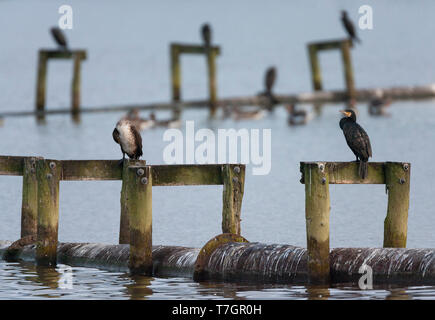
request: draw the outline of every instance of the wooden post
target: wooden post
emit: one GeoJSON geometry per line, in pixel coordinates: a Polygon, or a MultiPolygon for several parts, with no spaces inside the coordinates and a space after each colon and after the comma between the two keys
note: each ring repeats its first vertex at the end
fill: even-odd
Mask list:
{"type": "Polygon", "coordinates": [[[329,185],[329,176],[327,172],[325,163],[319,162],[315,163],[305,163],[302,169],[304,176],[305,190],[306,198],[305,203],[308,261],[308,270],[310,282],[314,284],[321,283],[325,283],[329,282],[330,271],[329,256],[329,224],[330,208],[329,185]]]}
{"type": "Polygon", "coordinates": [[[127,187],[129,182],[128,179],[128,167],[134,165],[140,165],[145,166],[146,163],[145,160],[132,160],[127,158],[123,160],[122,177],[122,182],[120,204],[121,210],[120,221],[119,244],[130,244],[130,232],[129,213],[127,203],[127,187]]]}
{"type": "Polygon", "coordinates": [[[222,166],[223,182],[223,200],[222,223],[222,232],[225,233],[241,234],[241,208],[244,190],[245,170],[245,166],[236,164],[234,165],[226,164],[222,166]]]}
{"type": "Polygon", "coordinates": [[[32,158],[23,158],[23,179],[22,198],[21,221],[21,238],[28,236],[37,235],[38,204],[38,186],[36,174],[36,160],[43,159],[41,158],[30,157],[32,158]]]}
{"type": "Polygon", "coordinates": [[[384,224],[384,247],[401,248],[405,248],[407,239],[407,225],[409,204],[410,182],[410,173],[411,165],[408,163],[398,163],[386,162],[385,167],[385,177],[388,194],[388,204],[387,215],[384,224]]]}
{"type": "MultiPolygon", "coordinates": [[[[180,54],[179,46],[175,44],[171,44],[170,48],[171,62],[171,70],[172,92],[172,102],[179,102],[181,99],[181,70],[179,52],[180,54]]],[[[173,110],[173,119],[179,119],[180,115],[180,111],[175,107],[173,110]]]]}
{"type": "MultiPolygon", "coordinates": [[[[38,63],[37,81],[36,98],[36,112],[45,112],[45,101],[46,85],[47,63],[48,58],[46,52],[39,50],[38,63]]],[[[45,122],[45,114],[37,114],[37,122],[45,122]]]]}
{"type": "Polygon", "coordinates": [[[36,260],[38,265],[56,265],[58,234],[59,206],[59,183],[62,173],[61,162],[53,160],[37,160],[36,172],[38,183],[38,216],[36,260]]]}
{"type": "Polygon", "coordinates": [[[136,274],[152,275],[152,179],[151,166],[129,166],[127,172],[127,189],[126,187],[127,196],[126,201],[128,209],[130,222],[130,247],[129,268],[131,273],[136,274]]]}
{"type": "Polygon", "coordinates": [[[348,100],[350,101],[354,101],[356,97],[355,87],[354,83],[352,63],[351,59],[350,48],[352,47],[351,40],[341,41],[341,49],[343,64],[344,74],[348,96],[348,100]]]}
{"type": "Polygon", "coordinates": [[[72,97],[71,104],[71,112],[73,121],[77,123],[80,122],[80,101],[81,67],[81,59],[82,59],[81,55],[77,52],[73,54],[74,59],[73,70],[72,88],[71,97],[72,97]]]}
{"type": "Polygon", "coordinates": [[[321,91],[322,89],[322,80],[321,76],[320,65],[318,59],[317,46],[313,44],[312,44],[308,46],[309,56],[311,69],[312,81],[313,89],[316,91],[321,91]]]}
{"type": "Polygon", "coordinates": [[[216,56],[217,52],[208,47],[206,47],[207,61],[208,68],[209,96],[209,106],[210,114],[209,112],[210,117],[214,117],[216,112],[217,104],[217,91],[216,86],[217,88],[216,77],[216,56]]]}

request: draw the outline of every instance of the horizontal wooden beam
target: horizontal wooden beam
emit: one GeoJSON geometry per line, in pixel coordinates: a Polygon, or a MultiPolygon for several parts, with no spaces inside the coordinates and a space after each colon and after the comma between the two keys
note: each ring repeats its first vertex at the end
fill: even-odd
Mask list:
{"type": "Polygon", "coordinates": [[[350,47],[352,47],[352,41],[346,38],[342,39],[338,39],[325,41],[315,42],[309,43],[308,46],[311,47],[316,48],[314,49],[318,51],[322,50],[325,50],[340,49],[343,42],[350,42],[350,47]]]}
{"type": "MultiPolygon", "coordinates": [[[[302,174],[306,165],[312,166],[313,164],[317,164],[318,166],[323,165],[329,177],[329,184],[385,184],[385,162],[368,162],[368,175],[364,180],[359,177],[358,172],[359,163],[355,162],[319,162],[301,162],[300,165],[302,174]]],[[[301,183],[305,183],[305,179],[309,179],[311,178],[305,174],[301,179],[301,183]]]]}
{"type": "Polygon", "coordinates": [[[158,165],[152,166],[153,186],[172,186],[195,185],[219,185],[223,184],[222,173],[222,164],[206,164],[204,165],[158,165]]]}
{"type": "Polygon", "coordinates": [[[88,57],[87,56],[86,50],[82,49],[74,50],[58,50],[46,49],[41,49],[39,52],[47,57],[45,58],[54,59],[70,59],[76,56],[78,56],[80,60],[84,60],[88,57]]]}
{"type": "MultiPolygon", "coordinates": [[[[205,46],[203,45],[182,44],[180,43],[173,43],[172,42],[171,47],[179,53],[200,54],[206,54],[207,50],[205,46]]],[[[222,52],[221,51],[219,46],[212,46],[211,45],[210,50],[215,51],[213,52],[218,55],[222,52]]]]}
{"type": "Polygon", "coordinates": [[[0,156],[0,175],[23,175],[23,169],[24,159],[26,158],[30,158],[30,157],[8,156],[0,156]]]}

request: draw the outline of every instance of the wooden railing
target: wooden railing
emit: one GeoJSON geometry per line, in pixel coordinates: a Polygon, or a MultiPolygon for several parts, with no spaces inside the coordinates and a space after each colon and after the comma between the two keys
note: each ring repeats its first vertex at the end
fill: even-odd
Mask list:
{"type": "Polygon", "coordinates": [[[366,179],[361,179],[358,174],[359,163],[355,162],[300,162],[300,168],[302,175],[301,183],[305,184],[305,206],[308,256],[308,269],[311,282],[328,282],[330,269],[329,260],[330,249],[329,244],[329,227],[330,207],[329,184],[385,184],[388,195],[388,204],[387,215],[384,222],[384,247],[402,248],[406,247],[410,184],[410,163],[394,162],[377,163],[373,162],[368,162],[368,173],[366,179]]]}
{"type": "Polygon", "coordinates": [[[152,187],[159,186],[218,185],[223,185],[222,231],[226,233],[240,234],[240,222],[241,206],[244,190],[245,166],[240,164],[174,165],[162,165],[150,166],[143,160],[124,160],[123,166],[119,166],[119,160],[55,160],[32,157],[0,156],[0,175],[10,175],[23,176],[22,210],[21,223],[21,237],[36,235],[37,241],[37,249],[36,262],[41,265],[56,265],[56,250],[58,239],[59,199],[59,181],[122,180],[121,201],[121,214],[119,243],[130,243],[130,266],[132,272],[150,274],[152,266],[151,250],[152,242],[152,187]]]}

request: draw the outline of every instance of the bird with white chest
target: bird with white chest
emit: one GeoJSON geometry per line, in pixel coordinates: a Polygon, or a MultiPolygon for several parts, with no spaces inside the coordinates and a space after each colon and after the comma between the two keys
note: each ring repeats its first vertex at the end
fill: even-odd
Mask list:
{"type": "Polygon", "coordinates": [[[114,141],[120,145],[123,157],[120,161],[122,164],[125,157],[126,153],[130,159],[139,159],[143,155],[142,148],[142,139],[140,134],[136,128],[130,120],[125,119],[121,119],[117,124],[112,134],[114,141]]]}

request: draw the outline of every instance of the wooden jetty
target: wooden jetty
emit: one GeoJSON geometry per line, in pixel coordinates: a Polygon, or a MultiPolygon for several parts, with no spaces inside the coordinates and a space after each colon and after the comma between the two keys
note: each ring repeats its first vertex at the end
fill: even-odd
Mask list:
{"type": "Polygon", "coordinates": [[[22,224],[21,237],[27,237],[36,236],[37,243],[36,252],[36,260],[39,265],[56,265],[57,257],[59,210],[59,187],[60,181],[88,180],[122,180],[121,203],[120,243],[129,243],[130,252],[129,259],[129,265],[132,273],[150,274],[152,270],[152,187],[157,186],[218,185],[223,185],[222,231],[226,233],[240,234],[240,224],[241,206],[244,189],[245,166],[241,164],[193,165],[169,165],[147,166],[144,160],[125,160],[121,169],[117,160],[57,160],[29,157],[0,156],[0,175],[16,175],[23,176],[22,224]]]}
{"type": "Polygon", "coordinates": [[[371,266],[376,284],[435,284],[435,249],[406,249],[408,207],[411,165],[406,162],[369,163],[368,176],[362,181],[358,175],[358,164],[354,162],[301,162],[302,181],[305,185],[306,196],[307,249],[286,244],[269,244],[250,242],[241,235],[240,218],[244,186],[245,166],[240,164],[198,165],[165,165],[149,166],[142,160],[125,160],[122,169],[116,160],[53,160],[36,157],[23,157],[1,156],[0,161],[0,175],[23,175],[22,239],[13,244],[7,241],[0,241],[0,255],[9,260],[35,261],[41,265],[53,265],[60,263],[158,276],[182,276],[191,277],[196,281],[210,280],[233,281],[245,280],[276,283],[354,283],[360,279],[362,267],[371,266]],[[176,246],[157,246],[152,244],[152,186],[185,186],[189,185],[223,185],[222,234],[211,239],[201,249],[176,246]],[[120,244],[109,245],[86,243],[58,243],[59,182],[72,180],[122,180],[120,244]],[[384,227],[384,248],[329,248],[329,184],[362,184],[385,184],[388,192],[388,207],[384,227]],[[26,244],[26,239],[36,239],[26,244]]]}

